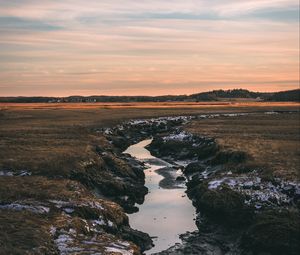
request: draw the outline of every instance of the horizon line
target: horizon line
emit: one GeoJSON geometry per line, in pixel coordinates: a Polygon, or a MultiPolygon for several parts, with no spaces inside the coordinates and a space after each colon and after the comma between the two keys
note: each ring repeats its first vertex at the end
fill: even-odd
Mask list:
{"type": "Polygon", "coordinates": [[[244,90],[248,91],[252,93],[268,94],[272,93],[285,92],[289,91],[300,90],[300,87],[296,88],[287,90],[279,90],[267,92],[254,91],[246,89],[239,88],[229,89],[217,89],[204,91],[190,94],[171,94],[151,95],[107,95],[103,94],[85,95],[80,95],[72,94],[65,96],[57,96],[51,95],[45,96],[47,95],[25,96],[20,95],[16,96],[1,96],[0,94],[0,98],[35,98],[40,97],[45,98],[49,97],[58,98],[81,97],[150,97],[148,98],[153,97],[153,98],[157,97],[161,97],[174,96],[174,97],[179,96],[190,96],[198,94],[219,91],[223,90],[223,91],[244,90]]]}

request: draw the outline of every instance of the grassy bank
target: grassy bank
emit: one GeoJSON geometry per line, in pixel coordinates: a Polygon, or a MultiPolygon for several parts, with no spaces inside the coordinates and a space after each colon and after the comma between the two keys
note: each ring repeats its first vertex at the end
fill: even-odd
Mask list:
{"type": "Polygon", "coordinates": [[[229,103],[221,104],[201,103],[196,105],[167,103],[159,104],[134,104],[20,104],[0,104],[0,168],[27,169],[48,175],[52,168],[56,175],[58,171],[63,173],[76,166],[76,162],[78,162],[89,156],[90,152],[90,146],[94,144],[101,143],[101,137],[98,136],[94,129],[117,124],[125,120],[136,118],[147,118],[151,117],[186,114],[184,115],[217,112],[236,112],[259,111],[282,110],[295,110],[299,109],[299,104],[289,103],[245,103],[233,104],[229,103]]]}
{"type": "Polygon", "coordinates": [[[250,157],[249,161],[254,165],[264,168],[269,174],[291,180],[300,180],[300,117],[299,113],[286,113],[288,114],[253,115],[234,117],[225,117],[221,118],[200,120],[194,121],[185,128],[192,133],[199,134],[216,138],[218,142],[224,150],[234,150],[246,152],[250,157]]]}

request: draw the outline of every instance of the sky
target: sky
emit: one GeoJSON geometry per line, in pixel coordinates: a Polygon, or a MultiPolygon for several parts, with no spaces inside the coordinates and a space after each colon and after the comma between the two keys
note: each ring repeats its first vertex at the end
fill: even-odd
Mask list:
{"type": "Polygon", "coordinates": [[[98,95],[144,95],[189,94],[216,89],[243,88],[256,91],[275,91],[299,88],[299,0],[135,0],[0,0],[0,96],[39,96],[98,95]]]}

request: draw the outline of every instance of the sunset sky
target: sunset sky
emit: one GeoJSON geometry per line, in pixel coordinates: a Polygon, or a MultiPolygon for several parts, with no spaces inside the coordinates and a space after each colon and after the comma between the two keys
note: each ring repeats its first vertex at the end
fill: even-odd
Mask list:
{"type": "Polygon", "coordinates": [[[0,96],[32,96],[36,95],[53,96],[82,95],[141,95],[188,94],[215,89],[244,88],[257,91],[275,91],[299,88],[299,0],[138,0],[50,0],[0,0],[0,96]]]}

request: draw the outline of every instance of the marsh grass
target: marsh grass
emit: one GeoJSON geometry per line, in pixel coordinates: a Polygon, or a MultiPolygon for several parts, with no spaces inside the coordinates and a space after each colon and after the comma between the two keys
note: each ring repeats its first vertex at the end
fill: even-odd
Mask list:
{"type": "Polygon", "coordinates": [[[0,210],[0,248],[1,246],[0,253],[1,255],[14,254],[18,255],[29,254],[57,254],[57,250],[55,246],[52,238],[49,232],[49,228],[50,228],[48,220],[35,214],[27,212],[14,212],[6,210],[0,210]],[[32,253],[23,253],[26,251],[30,252],[32,253]]]}
{"type": "Polygon", "coordinates": [[[248,162],[249,167],[259,168],[260,167],[264,168],[264,173],[265,177],[270,176],[277,176],[292,180],[300,179],[300,113],[283,113],[281,114],[269,115],[263,114],[238,117],[231,117],[210,119],[195,121],[188,125],[186,129],[191,132],[216,138],[223,150],[229,150],[233,149],[237,151],[242,151],[248,154],[251,158],[248,162]]]}
{"type": "MultiPolygon", "coordinates": [[[[220,112],[239,112],[281,110],[299,110],[299,104],[233,104],[212,105],[206,104],[191,105],[185,104],[171,105],[167,104],[162,105],[158,104],[109,105],[67,104],[0,104],[0,170],[26,170],[31,172],[33,176],[23,177],[10,177],[0,176],[0,203],[28,200],[42,202],[51,199],[61,200],[76,199],[93,199],[91,193],[79,182],[68,180],[74,170],[80,173],[84,162],[97,161],[97,147],[104,151],[110,146],[97,130],[103,127],[113,126],[125,120],[163,116],[200,114],[220,112]]],[[[269,164],[274,172],[292,178],[297,173],[299,179],[299,173],[296,169],[299,165],[299,132],[299,122],[295,119],[300,117],[292,114],[271,116],[261,115],[260,119],[246,117],[226,119],[205,120],[191,123],[188,128],[190,131],[207,135],[216,136],[220,143],[225,147],[248,151],[254,157],[256,162],[269,164]]],[[[19,212],[0,210],[0,254],[57,254],[49,230],[55,215],[41,216],[27,212],[19,212]]],[[[108,209],[113,211],[114,218],[119,218],[120,223],[124,220],[121,212],[110,205],[108,209]]],[[[66,219],[62,217],[62,226],[66,219]]],[[[92,171],[101,171],[97,168],[92,171]]]]}

